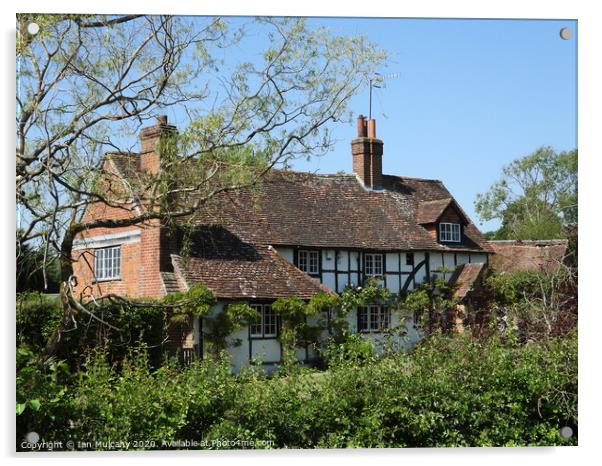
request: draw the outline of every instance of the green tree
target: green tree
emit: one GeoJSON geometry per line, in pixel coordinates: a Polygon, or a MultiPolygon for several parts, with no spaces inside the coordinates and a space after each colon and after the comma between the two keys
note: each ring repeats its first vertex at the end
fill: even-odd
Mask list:
{"type": "Polygon", "coordinates": [[[48,257],[48,251],[44,249],[36,249],[27,244],[16,244],[16,289],[17,293],[27,291],[43,291],[51,293],[57,293],[59,288],[60,275],[59,264],[55,257],[48,257]]]}
{"type": "Polygon", "coordinates": [[[501,178],[492,185],[488,192],[478,195],[475,204],[476,210],[482,221],[497,219],[502,222],[501,228],[494,234],[488,235],[493,239],[554,239],[564,237],[566,225],[577,225],[577,164],[578,154],[577,150],[557,152],[552,147],[541,147],[531,154],[516,160],[503,168],[501,178]]]}
{"type": "MultiPolygon", "coordinates": [[[[165,224],[192,216],[216,194],[254,185],[275,165],[287,166],[292,159],[323,154],[335,143],[327,131],[330,123],[351,120],[347,105],[385,57],[384,52],[360,36],[340,37],[301,18],[259,18],[243,21],[209,17],[62,15],[18,15],[17,51],[16,192],[19,223],[18,246],[36,241],[53,250],[60,259],[65,310],[64,325],[68,325],[79,308],[70,292],[73,241],[80,232],[100,227],[117,228],[152,221],[165,224]],[[162,164],[158,172],[128,181],[101,163],[104,152],[131,152],[135,147],[133,140],[140,127],[168,107],[188,119],[178,123],[181,131],[161,144],[162,164]],[[125,210],[128,214],[119,220],[95,219],[83,222],[82,215],[87,205],[100,203],[125,210]],[[40,33],[32,36],[26,32],[29,21],[40,24],[40,33]]],[[[60,329],[53,341],[60,341],[60,329]]]]}

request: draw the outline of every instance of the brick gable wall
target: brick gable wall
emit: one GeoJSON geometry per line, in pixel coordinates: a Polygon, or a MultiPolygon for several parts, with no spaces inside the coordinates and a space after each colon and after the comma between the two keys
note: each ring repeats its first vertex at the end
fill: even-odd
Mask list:
{"type": "MultiPolygon", "coordinates": [[[[84,232],[76,237],[76,240],[86,239],[92,241],[101,237],[123,233],[129,233],[140,232],[139,240],[132,242],[114,240],[106,245],[120,245],[121,253],[121,279],[95,282],[94,277],[94,252],[96,248],[78,249],[73,251],[74,271],[78,283],[75,290],[78,295],[83,293],[84,298],[93,294],[94,298],[108,293],[112,293],[132,297],[147,297],[158,298],[164,295],[162,282],[160,274],[161,268],[161,258],[166,254],[161,245],[162,229],[158,220],[153,220],[143,224],[128,227],[114,228],[97,228],[84,232]]],[[[126,211],[101,204],[96,204],[88,207],[84,219],[97,218],[121,219],[129,218],[130,214],[126,211]]]]}

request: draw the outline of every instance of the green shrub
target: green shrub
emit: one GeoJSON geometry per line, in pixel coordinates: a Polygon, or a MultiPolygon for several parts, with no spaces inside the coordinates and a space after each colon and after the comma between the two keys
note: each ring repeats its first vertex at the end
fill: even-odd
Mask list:
{"type": "Polygon", "coordinates": [[[37,352],[44,347],[48,338],[55,329],[63,314],[60,300],[58,297],[47,295],[37,292],[27,292],[23,293],[18,293],[16,299],[16,335],[17,345],[23,345],[28,347],[37,352]]]}
{"type": "Polygon", "coordinates": [[[153,369],[144,349],[131,352],[120,366],[110,365],[103,351],[91,352],[78,376],[69,376],[59,362],[41,366],[32,360],[31,353],[18,353],[17,402],[25,406],[17,417],[18,437],[29,431],[53,432],[53,440],[107,441],[114,440],[149,442],[135,448],[167,448],[165,442],[177,440],[220,441],[213,448],[227,447],[240,440],[239,446],[295,448],[575,445],[578,437],[563,439],[559,433],[561,427],[570,426],[577,433],[577,335],[572,332],[565,336],[521,344],[512,335],[481,340],[466,335],[446,336],[436,335],[423,340],[411,353],[376,355],[361,337],[330,348],[330,369],[323,371],[302,368],[268,377],[250,368],[239,375],[232,374],[229,361],[224,357],[196,362],[185,369],[169,360],[159,369],[153,369]]]}
{"type": "Polygon", "coordinates": [[[63,361],[53,361],[40,362],[29,348],[23,346],[16,349],[16,413],[17,417],[16,430],[17,450],[28,432],[38,432],[41,441],[51,441],[65,436],[68,431],[70,417],[72,413],[71,376],[67,364],[63,361]]]}
{"type": "Polygon", "coordinates": [[[274,442],[274,446],[295,448],[482,446],[547,445],[576,444],[576,438],[562,439],[558,429],[570,425],[576,432],[576,361],[577,353],[576,336],[521,346],[495,338],[483,343],[467,335],[454,338],[435,336],[420,345],[410,354],[369,360],[365,363],[342,364],[322,373],[309,372],[245,384],[224,419],[211,430],[210,438],[268,440],[274,442]]]}
{"type": "Polygon", "coordinates": [[[578,311],[577,304],[578,297],[577,286],[577,278],[575,272],[569,268],[563,267],[555,271],[543,273],[535,271],[523,271],[511,273],[491,273],[485,281],[486,290],[493,301],[492,308],[506,320],[505,326],[518,330],[520,338],[524,341],[552,337],[566,334],[576,327],[578,311]]]}

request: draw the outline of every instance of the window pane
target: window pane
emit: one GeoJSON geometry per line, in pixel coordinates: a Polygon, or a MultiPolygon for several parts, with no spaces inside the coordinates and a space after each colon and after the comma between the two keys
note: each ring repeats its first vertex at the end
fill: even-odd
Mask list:
{"type": "Polygon", "coordinates": [[[309,254],[310,261],[309,264],[309,273],[313,273],[315,274],[319,273],[319,259],[318,252],[316,251],[310,251],[309,254]]]}
{"type": "Polygon", "coordinates": [[[379,325],[381,330],[385,330],[389,328],[389,312],[388,308],[384,307],[380,307],[379,318],[379,325]]]}
{"type": "Polygon", "coordinates": [[[308,272],[307,259],[307,252],[305,251],[299,251],[298,261],[299,265],[299,269],[305,272],[308,272]]]}
{"type": "Polygon", "coordinates": [[[360,332],[367,331],[368,329],[367,315],[367,310],[365,307],[361,307],[359,308],[358,309],[358,331],[360,332]]]}
{"type": "Polygon", "coordinates": [[[380,329],[379,322],[379,307],[375,306],[370,306],[369,321],[370,319],[370,329],[374,331],[378,331],[380,329]]]}
{"type": "Polygon", "coordinates": [[[94,274],[96,279],[103,279],[120,278],[120,265],[121,259],[120,250],[120,246],[113,246],[113,247],[98,249],[94,252],[95,259],[94,268],[94,274]]]}
{"type": "Polygon", "coordinates": [[[276,336],[277,332],[277,323],[276,316],[272,309],[268,304],[264,308],[264,325],[265,323],[264,332],[264,336],[276,336]]]}
{"type": "Polygon", "coordinates": [[[251,336],[262,336],[262,306],[258,305],[251,305],[251,307],[257,311],[259,315],[258,316],[257,320],[251,324],[250,329],[251,336]]]}
{"type": "Polygon", "coordinates": [[[444,223],[440,223],[440,241],[446,241],[461,242],[460,224],[444,223]]]}
{"type": "Polygon", "coordinates": [[[382,275],[383,269],[383,259],[382,255],[379,254],[374,256],[375,261],[374,274],[377,275],[382,275]]]}
{"type": "Polygon", "coordinates": [[[455,241],[460,241],[460,225],[458,224],[454,224],[452,225],[453,229],[453,236],[452,240],[455,241]]]}
{"type": "Polygon", "coordinates": [[[365,274],[374,276],[383,275],[383,254],[365,254],[365,274]]]}

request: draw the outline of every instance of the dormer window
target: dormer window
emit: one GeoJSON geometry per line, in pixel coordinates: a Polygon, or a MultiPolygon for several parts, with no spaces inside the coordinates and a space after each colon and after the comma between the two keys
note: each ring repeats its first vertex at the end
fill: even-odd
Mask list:
{"type": "Polygon", "coordinates": [[[454,223],[439,223],[439,238],[441,242],[461,242],[461,231],[460,224],[454,223]]]}

